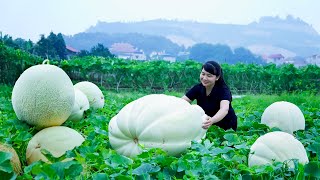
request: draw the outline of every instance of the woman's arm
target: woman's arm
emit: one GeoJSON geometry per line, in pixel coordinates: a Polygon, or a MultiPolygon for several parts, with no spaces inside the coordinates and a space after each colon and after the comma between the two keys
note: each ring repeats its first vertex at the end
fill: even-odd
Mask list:
{"type": "Polygon", "coordinates": [[[183,99],[190,103],[192,102],[188,97],[184,95],[185,96],[181,97],[183,99]]]}
{"type": "Polygon", "coordinates": [[[220,103],[220,108],[218,112],[212,117],[207,121],[204,122],[202,128],[207,129],[213,124],[218,122],[220,121],[228,114],[230,101],[226,100],[222,100],[220,103]]]}

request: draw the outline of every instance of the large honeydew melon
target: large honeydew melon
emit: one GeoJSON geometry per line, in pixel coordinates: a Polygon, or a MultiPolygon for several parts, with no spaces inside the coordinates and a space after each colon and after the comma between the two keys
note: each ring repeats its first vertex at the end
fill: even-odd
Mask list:
{"type": "Polygon", "coordinates": [[[85,94],[81,91],[75,88],[75,101],[73,109],[71,114],[68,119],[69,120],[74,121],[78,121],[82,119],[84,114],[84,111],[88,110],[90,106],[89,103],[89,102],[85,94]]]}
{"type": "Polygon", "coordinates": [[[29,68],[23,72],[15,83],[12,93],[12,102],[13,108],[19,120],[24,121],[31,125],[35,126],[39,129],[52,126],[58,126],[65,122],[70,115],[71,114],[75,99],[75,95],[72,82],[66,73],[60,68],[56,66],[47,64],[43,64],[41,65],[36,65],[29,68]]]}
{"type": "Polygon", "coordinates": [[[74,87],[78,89],[84,93],[87,97],[89,101],[90,107],[91,108],[95,109],[99,109],[104,107],[104,96],[102,92],[99,88],[98,86],[93,83],[87,81],[83,81],[74,85],[74,87]]]}

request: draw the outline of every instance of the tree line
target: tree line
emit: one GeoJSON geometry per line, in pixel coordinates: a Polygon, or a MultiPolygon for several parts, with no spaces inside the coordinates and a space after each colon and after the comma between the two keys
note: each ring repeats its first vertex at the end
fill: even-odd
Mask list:
{"type": "MultiPolygon", "coordinates": [[[[7,35],[2,36],[2,34],[0,31],[0,41],[5,45],[14,49],[19,49],[29,53],[40,57],[44,59],[50,59],[59,61],[69,59],[67,52],[68,51],[66,45],[65,41],[61,33],[56,34],[52,32],[46,37],[44,34],[40,35],[40,40],[35,43],[30,40],[27,41],[21,38],[13,39],[11,36],[7,35]]],[[[114,55],[110,53],[109,49],[102,44],[98,43],[98,44],[92,47],[90,51],[85,50],[81,50],[77,56],[83,57],[84,56],[93,56],[110,57],[114,57],[114,55]]]]}
{"type": "MultiPolygon", "coordinates": [[[[83,33],[75,36],[74,38],[66,37],[70,43],[85,44],[93,41],[98,44],[92,46],[90,50],[82,49],[75,56],[81,57],[88,56],[115,57],[106,46],[111,46],[113,42],[128,42],[144,50],[147,56],[153,51],[159,51],[164,50],[169,54],[176,56],[178,61],[184,61],[187,59],[191,59],[200,62],[204,62],[208,60],[215,60],[222,63],[235,64],[240,62],[243,63],[253,63],[264,64],[263,60],[260,57],[253,54],[248,49],[241,47],[236,48],[233,50],[227,45],[202,43],[196,44],[189,48],[181,47],[173,43],[169,43],[169,40],[162,40],[162,37],[152,36],[143,36],[136,33],[125,35],[116,34],[118,35],[98,36],[100,38],[95,38],[96,33],[90,34],[83,33]],[[183,55],[178,55],[179,52],[188,52],[183,55]],[[107,37],[112,38],[110,42],[105,39],[107,37]]],[[[40,36],[40,40],[34,43],[30,40],[27,41],[21,38],[13,39],[11,36],[7,35],[2,36],[0,31],[0,40],[6,45],[16,49],[20,49],[43,58],[47,58],[61,61],[62,60],[70,59],[67,53],[66,43],[64,37],[61,33],[56,34],[51,32],[46,38],[44,34],[40,36]]]]}
{"type": "Polygon", "coordinates": [[[197,60],[197,61],[201,62],[205,62],[209,60],[214,60],[218,61],[222,63],[235,64],[240,62],[243,63],[250,63],[265,64],[261,57],[255,55],[249,50],[245,48],[241,47],[235,48],[233,51],[229,46],[221,44],[214,44],[216,45],[205,43],[198,43],[200,44],[196,44],[189,49],[190,53],[189,59],[197,60]]]}

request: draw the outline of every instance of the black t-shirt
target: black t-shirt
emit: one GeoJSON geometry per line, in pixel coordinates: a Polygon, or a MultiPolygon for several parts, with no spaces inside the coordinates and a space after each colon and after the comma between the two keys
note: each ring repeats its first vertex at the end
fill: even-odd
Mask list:
{"type": "Polygon", "coordinates": [[[232,97],[230,90],[226,87],[222,86],[223,87],[215,86],[214,86],[210,94],[207,97],[205,87],[200,83],[191,88],[186,94],[187,97],[191,100],[197,100],[197,104],[205,111],[205,113],[211,117],[213,116],[219,111],[220,107],[220,102],[223,100],[227,100],[231,103],[229,105],[229,109],[228,113],[222,120],[214,124],[226,130],[231,128],[235,130],[236,130],[237,126],[237,117],[235,114],[234,110],[231,105],[232,97]]]}

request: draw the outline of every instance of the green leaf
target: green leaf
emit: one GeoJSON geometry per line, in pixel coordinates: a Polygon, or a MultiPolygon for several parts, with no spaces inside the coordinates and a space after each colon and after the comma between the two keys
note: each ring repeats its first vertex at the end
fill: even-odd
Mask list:
{"type": "Polygon", "coordinates": [[[0,179],[16,179],[16,175],[13,170],[13,168],[10,162],[10,160],[12,157],[12,153],[0,151],[0,179]]]}
{"type": "Polygon", "coordinates": [[[137,168],[132,171],[132,174],[137,175],[142,175],[156,172],[160,171],[160,167],[159,166],[155,166],[149,163],[144,163],[142,164],[137,168]]]}
{"type": "Polygon", "coordinates": [[[17,176],[14,172],[8,173],[1,171],[0,172],[0,176],[1,178],[0,179],[2,179],[15,180],[17,176]]]}
{"type": "Polygon", "coordinates": [[[98,173],[93,175],[93,180],[105,180],[109,179],[109,175],[105,173],[98,173]]]}
{"type": "Polygon", "coordinates": [[[226,147],[222,149],[220,148],[214,148],[211,152],[215,157],[215,155],[224,154],[232,150],[233,150],[233,148],[227,147],[226,147]]]}
{"type": "Polygon", "coordinates": [[[75,177],[80,175],[83,169],[83,168],[80,164],[75,161],[69,161],[65,162],[59,162],[52,164],[52,167],[56,172],[59,177],[63,179],[65,177],[75,177]]]}
{"type": "Polygon", "coordinates": [[[40,166],[42,162],[41,161],[37,161],[35,162],[34,162],[30,165],[26,167],[25,167],[24,171],[26,172],[24,173],[28,173],[32,172],[33,168],[36,166],[40,166]]]}
{"type": "Polygon", "coordinates": [[[30,174],[35,175],[35,178],[33,179],[56,179],[56,172],[52,169],[50,164],[47,164],[41,161],[37,161],[33,163],[25,168],[25,173],[29,173],[30,174]]]}
{"type": "Polygon", "coordinates": [[[223,136],[229,143],[227,143],[231,145],[238,144],[240,143],[240,140],[237,134],[226,134],[223,136]]]}
{"type": "Polygon", "coordinates": [[[108,133],[104,130],[99,128],[100,127],[95,127],[95,132],[98,134],[106,135],[107,137],[108,133]]]}
{"type": "Polygon", "coordinates": [[[306,150],[310,151],[319,155],[320,157],[320,143],[315,142],[315,143],[312,144],[307,147],[306,150]]]}
{"type": "Polygon", "coordinates": [[[237,149],[249,149],[250,147],[245,144],[247,143],[243,143],[241,144],[233,146],[237,149]]]}
{"type": "Polygon", "coordinates": [[[63,158],[64,160],[66,155],[64,153],[62,156],[58,157],[53,156],[50,151],[49,151],[45,149],[41,149],[40,151],[49,161],[53,163],[55,162],[59,162],[63,160],[63,158]]]}
{"type": "Polygon", "coordinates": [[[309,162],[309,163],[305,165],[305,174],[310,176],[313,177],[320,178],[320,163],[318,162],[309,162]]]}
{"type": "Polygon", "coordinates": [[[12,157],[12,153],[0,151],[0,171],[4,172],[9,173],[13,172],[13,170],[12,166],[10,162],[10,160],[12,157]]]}
{"type": "Polygon", "coordinates": [[[115,154],[111,156],[110,159],[110,163],[111,167],[115,168],[116,167],[120,166],[121,165],[126,167],[131,164],[133,163],[132,159],[126,157],[121,155],[115,154]]]}

